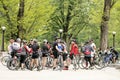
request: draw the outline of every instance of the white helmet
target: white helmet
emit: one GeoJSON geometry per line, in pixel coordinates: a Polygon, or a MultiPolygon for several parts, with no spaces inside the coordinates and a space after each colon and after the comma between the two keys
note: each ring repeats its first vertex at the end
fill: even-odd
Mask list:
{"type": "Polygon", "coordinates": [[[21,42],[21,39],[19,38],[16,39],[17,42],[21,42]]]}
{"type": "Polygon", "coordinates": [[[44,39],[43,42],[47,43],[48,42],[47,39],[44,39]]]}

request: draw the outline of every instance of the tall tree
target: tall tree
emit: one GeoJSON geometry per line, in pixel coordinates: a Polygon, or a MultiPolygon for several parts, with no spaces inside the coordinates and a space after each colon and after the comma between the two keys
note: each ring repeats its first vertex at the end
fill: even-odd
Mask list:
{"type": "Polygon", "coordinates": [[[20,32],[22,36],[23,34],[23,20],[22,22],[24,15],[24,2],[25,4],[24,0],[19,0],[19,8],[17,18],[17,24],[18,22],[17,27],[18,31],[17,32],[17,37],[19,37],[23,38],[24,37],[20,36],[20,32]]]}
{"type": "Polygon", "coordinates": [[[100,37],[100,48],[103,50],[107,49],[108,45],[108,27],[109,29],[108,23],[110,19],[110,11],[113,6],[116,2],[115,0],[104,0],[104,6],[102,19],[100,28],[101,32],[100,37]]]}

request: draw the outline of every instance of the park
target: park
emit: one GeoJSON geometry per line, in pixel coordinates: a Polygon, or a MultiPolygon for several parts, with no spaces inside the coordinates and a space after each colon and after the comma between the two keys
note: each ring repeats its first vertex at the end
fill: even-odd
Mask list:
{"type": "MultiPolygon", "coordinates": [[[[48,80],[53,80],[60,79],[67,80],[65,79],[74,80],[94,80],[98,79],[107,80],[119,80],[120,72],[120,36],[120,17],[119,19],[120,13],[120,0],[0,0],[0,56],[0,69],[1,73],[0,78],[2,80],[17,80],[15,79],[22,80],[41,80],[39,79],[48,80]],[[20,47],[24,45],[30,47],[26,49],[26,53],[33,53],[26,57],[30,59],[26,60],[28,66],[23,71],[20,69],[21,65],[17,70],[18,64],[11,69],[11,64],[10,60],[14,62],[14,57],[11,57],[11,53],[9,47],[12,43],[17,42],[18,37],[20,40],[20,47]],[[39,46],[38,52],[40,57],[38,64],[42,70],[35,71],[36,69],[32,71],[32,57],[34,52],[36,52],[29,44],[33,44],[35,41],[39,46]],[[91,41],[92,39],[95,46],[91,47],[92,49],[90,53],[94,52],[94,56],[97,56],[94,60],[92,58],[88,62],[84,62],[84,57],[86,56],[85,51],[86,50],[82,51],[82,47],[84,47],[87,45],[86,42],[91,46],[91,41]],[[57,59],[55,63],[55,56],[59,59],[54,53],[57,49],[59,54],[64,52],[68,53],[66,57],[64,63],[64,56],[60,54],[60,60],[58,59],[58,63],[60,63],[59,67],[63,66],[60,70],[54,71],[51,69],[57,66],[57,59]],[[77,53],[72,52],[72,41],[77,47],[78,53],[80,57],[77,58],[76,55],[77,53]],[[48,42],[47,48],[50,47],[48,51],[49,55],[41,55],[44,50],[44,44],[46,45],[48,42]],[[65,44],[61,53],[56,46],[61,42],[60,46],[61,45],[65,44]],[[48,64],[53,66],[46,70],[46,64],[45,59],[48,59],[48,64]],[[109,60],[106,56],[107,53],[109,57],[109,52],[113,55],[109,60]],[[65,65],[70,68],[67,70],[62,70],[65,65]],[[94,61],[94,70],[90,68],[94,61]],[[70,58],[71,54],[73,54],[72,57],[74,58],[70,58]],[[106,55],[102,56],[102,52],[106,55]],[[96,64],[99,68],[95,68],[96,64]],[[56,42],[58,38],[60,41],[56,42]],[[26,75],[30,73],[32,75],[26,75]],[[43,58],[47,56],[47,58],[43,58]],[[33,43],[30,42],[33,41],[33,43]],[[87,70],[86,68],[87,65],[87,70]]],[[[20,66],[21,64],[20,59],[18,61],[20,66]]],[[[37,62],[36,60],[36,66],[38,70],[37,62]]]]}

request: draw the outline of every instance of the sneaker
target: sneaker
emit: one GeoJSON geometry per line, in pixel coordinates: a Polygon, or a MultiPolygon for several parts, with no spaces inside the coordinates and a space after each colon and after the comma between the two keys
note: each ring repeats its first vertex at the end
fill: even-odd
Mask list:
{"type": "Polygon", "coordinates": [[[30,70],[33,71],[33,67],[31,67],[30,70]]]}
{"type": "Polygon", "coordinates": [[[40,69],[41,68],[37,67],[37,71],[40,71],[40,69]]]}
{"type": "Polygon", "coordinates": [[[66,66],[62,69],[64,70],[68,70],[68,66],[66,66]]]}
{"type": "Polygon", "coordinates": [[[55,67],[54,66],[53,71],[57,71],[57,68],[55,67]]]}
{"type": "Polygon", "coordinates": [[[63,68],[63,70],[68,70],[68,68],[63,68]]]}
{"type": "Polygon", "coordinates": [[[21,70],[25,70],[25,68],[21,68],[21,70]]]}

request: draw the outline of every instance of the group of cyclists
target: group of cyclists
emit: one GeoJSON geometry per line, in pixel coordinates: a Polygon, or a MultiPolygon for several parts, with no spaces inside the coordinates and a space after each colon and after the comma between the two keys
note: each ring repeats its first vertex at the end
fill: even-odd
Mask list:
{"type": "MultiPolygon", "coordinates": [[[[21,65],[20,63],[21,70],[24,70],[25,62],[26,59],[28,55],[31,55],[32,60],[30,62],[30,70],[33,70],[34,66],[38,69],[36,70],[40,70],[39,63],[39,59],[40,55],[42,57],[41,59],[41,63],[42,69],[46,69],[47,59],[48,55],[52,58],[53,58],[52,64],[51,65],[53,70],[57,70],[58,63],[57,65],[59,55],[62,55],[63,59],[63,70],[69,70],[69,66],[73,63],[72,62],[74,56],[80,56],[83,52],[84,56],[84,58],[88,63],[89,61],[90,67],[93,67],[93,62],[97,49],[95,44],[93,40],[88,40],[90,41],[85,42],[85,44],[80,47],[78,45],[75,39],[71,40],[71,43],[69,51],[68,52],[68,47],[66,43],[64,43],[66,42],[60,39],[61,38],[56,38],[54,42],[51,44],[46,40],[47,39],[43,40],[43,43],[39,45],[38,41],[35,39],[31,39],[28,43],[26,40],[22,40],[19,38],[15,40],[14,39],[10,39],[10,43],[8,47],[8,51],[12,58],[16,59],[19,53],[20,59],[20,61],[21,65]],[[81,47],[81,51],[80,49],[81,47]]],[[[118,56],[118,52],[112,48],[110,49],[106,49],[108,50],[103,51],[99,49],[99,54],[106,54],[107,58],[106,56],[105,61],[107,61],[110,56],[111,53],[112,55],[112,59],[114,63],[116,59],[117,61],[118,56]]]]}

